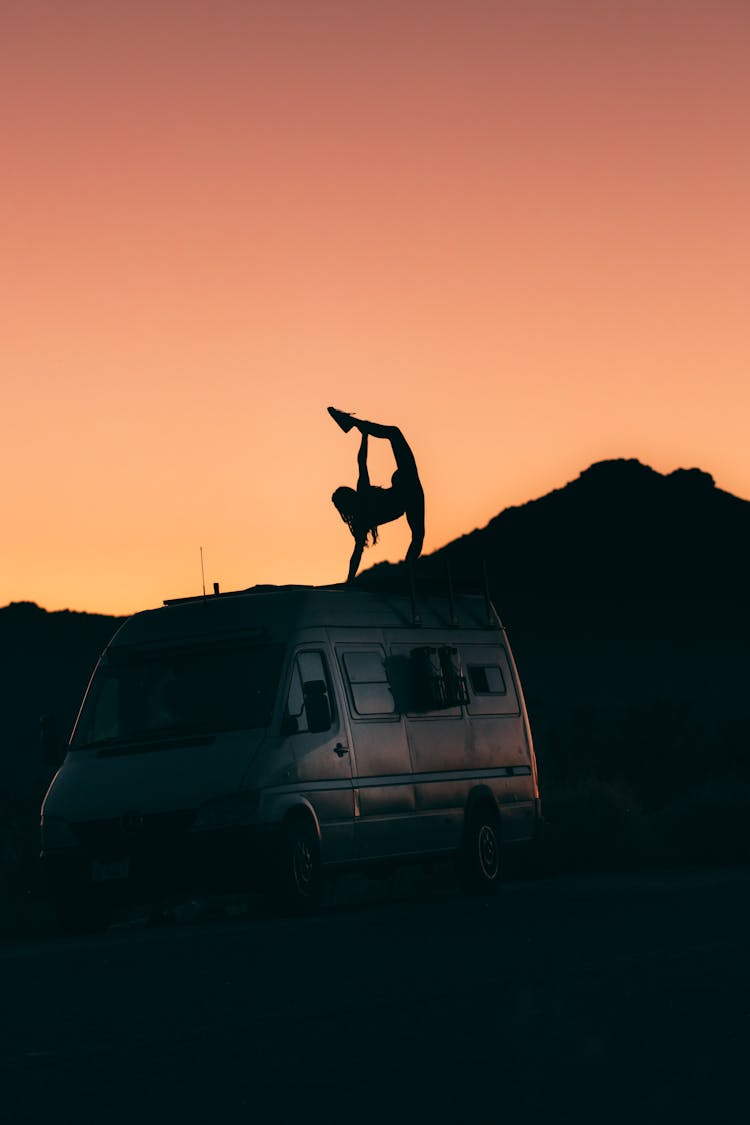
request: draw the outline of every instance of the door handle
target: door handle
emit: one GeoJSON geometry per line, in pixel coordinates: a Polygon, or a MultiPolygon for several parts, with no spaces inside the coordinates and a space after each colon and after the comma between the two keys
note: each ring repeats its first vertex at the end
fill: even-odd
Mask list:
{"type": "Polygon", "coordinates": [[[334,748],[334,752],[340,757],[341,757],[349,752],[349,748],[341,743],[339,741],[334,748]]]}

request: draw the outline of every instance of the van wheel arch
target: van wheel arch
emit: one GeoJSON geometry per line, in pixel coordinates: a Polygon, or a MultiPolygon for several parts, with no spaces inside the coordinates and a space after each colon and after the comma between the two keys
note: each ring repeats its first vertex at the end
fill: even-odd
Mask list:
{"type": "Polygon", "coordinates": [[[488,788],[482,787],[472,792],[467,803],[462,838],[457,857],[457,873],[460,884],[465,893],[473,895],[490,895],[496,891],[500,881],[502,870],[502,835],[500,815],[494,796],[488,788]]]}
{"type": "Polygon", "coordinates": [[[304,805],[297,805],[287,811],[282,822],[272,866],[272,895],[285,912],[295,914],[313,913],[320,906],[323,884],[319,825],[313,811],[304,805]]]}

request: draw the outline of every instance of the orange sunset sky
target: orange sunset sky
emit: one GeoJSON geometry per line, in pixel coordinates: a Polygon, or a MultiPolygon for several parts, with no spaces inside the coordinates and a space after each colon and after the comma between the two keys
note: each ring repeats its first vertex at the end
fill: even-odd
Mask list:
{"type": "MultiPolygon", "coordinates": [[[[356,481],[357,434],[343,435],[325,413],[328,403],[402,428],[414,450],[427,496],[427,552],[486,522],[501,510],[561,486],[597,459],[635,456],[662,472],[695,465],[713,474],[718,486],[750,499],[748,282],[750,277],[750,4],[745,0],[381,0],[4,0],[0,6],[2,462],[0,604],[30,599],[47,608],[126,613],[201,590],[200,547],[204,548],[206,580],[229,590],[263,582],[330,582],[344,579],[352,540],[329,500],[335,486],[356,481]]],[[[403,521],[384,527],[362,564],[403,557],[409,535],[403,521]]],[[[372,481],[387,484],[393,465],[373,444],[372,481]]]]}

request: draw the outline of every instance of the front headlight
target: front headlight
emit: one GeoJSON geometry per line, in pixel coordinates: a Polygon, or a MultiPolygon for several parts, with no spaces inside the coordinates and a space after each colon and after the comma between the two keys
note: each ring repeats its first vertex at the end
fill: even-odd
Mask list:
{"type": "Polygon", "coordinates": [[[41,846],[43,850],[49,850],[76,846],[77,842],[70,824],[61,817],[44,815],[41,820],[41,846]]]}

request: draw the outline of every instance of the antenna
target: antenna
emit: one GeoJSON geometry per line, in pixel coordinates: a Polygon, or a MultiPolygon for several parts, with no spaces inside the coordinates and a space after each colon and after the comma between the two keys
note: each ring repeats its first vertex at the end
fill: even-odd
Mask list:
{"type": "Polygon", "coordinates": [[[205,598],[206,594],[205,579],[204,563],[203,556],[203,548],[201,545],[200,550],[201,569],[202,581],[202,587],[203,597],[205,598]]]}

